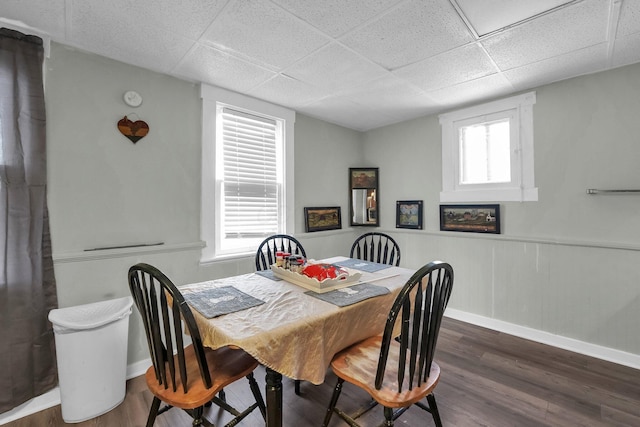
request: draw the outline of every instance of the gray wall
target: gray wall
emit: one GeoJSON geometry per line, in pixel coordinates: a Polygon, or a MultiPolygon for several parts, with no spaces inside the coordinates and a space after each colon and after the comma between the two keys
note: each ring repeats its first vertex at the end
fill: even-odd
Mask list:
{"type": "Polygon", "coordinates": [[[402,233],[403,260],[406,266],[416,267],[435,257],[453,263],[456,277],[450,308],[489,319],[620,351],[615,357],[640,361],[640,335],[636,332],[640,321],[640,234],[640,194],[619,196],[586,195],[587,188],[621,189],[640,188],[640,119],[640,68],[638,64],[603,73],[580,77],[536,89],[537,101],[534,107],[535,169],[539,202],[501,203],[503,233],[499,236],[462,233],[440,232],[438,207],[441,178],[441,135],[437,116],[426,117],[365,133],[366,159],[381,166],[382,227],[391,231],[394,227],[393,200],[423,199],[425,207],[425,232],[402,233]]]}
{"type": "MultiPolygon", "coordinates": [[[[46,62],[46,88],[49,203],[53,251],[60,307],[66,307],[129,295],[126,273],[129,267],[138,262],[148,262],[160,268],[178,284],[251,272],[255,268],[252,256],[200,266],[200,191],[201,105],[197,85],[53,43],[50,57],[46,62]],[[149,135],[134,144],[118,132],[116,124],[126,114],[132,120],[145,120],[150,128],[149,135]],[[122,93],[131,89],[138,91],[144,98],[142,106],[133,109],[122,102],[122,93]],[[146,248],[85,251],[93,248],[152,243],[165,244],[146,248]]],[[[348,206],[347,167],[358,164],[363,134],[298,114],[295,133],[295,229],[289,232],[298,236],[310,256],[318,259],[348,252],[347,246],[353,239],[353,232],[346,227],[340,231],[304,234],[303,206],[341,206],[344,213],[348,206]]],[[[136,312],[130,319],[129,363],[148,358],[148,353],[136,312]]]]}
{"type": "MultiPolygon", "coordinates": [[[[380,168],[380,229],[395,234],[403,249],[403,266],[415,268],[435,258],[452,262],[457,276],[450,308],[455,313],[472,316],[471,320],[493,321],[612,350],[615,356],[640,353],[640,336],[635,332],[640,320],[640,289],[636,265],[640,265],[640,227],[636,227],[640,196],[587,196],[586,188],[637,188],[640,97],[640,64],[538,88],[534,109],[536,178],[540,198],[538,202],[502,203],[503,235],[439,232],[438,210],[441,173],[440,129],[437,117],[430,116],[363,133],[356,132],[298,114],[295,135],[295,231],[311,257],[318,258],[347,253],[354,236],[365,230],[348,228],[347,167],[376,166],[380,168]],[[317,233],[304,233],[304,206],[342,206],[343,230],[317,233]],[[423,199],[425,203],[425,231],[395,229],[395,200],[423,199]]],[[[60,306],[64,307],[128,295],[126,272],[132,264],[142,261],[156,264],[179,284],[253,271],[253,258],[242,258],[200,266],[200,132],[201,111],[197,85],[55,44],[46,63],[49,200],[54,256],[60,306]],[[151,126],[149,135],[134,145],[117,131],[116,122],[125,115],[144,120],[151,126]],[[144,96],[143,105],[135,110],[122,103],[122,94],[132,88],[144,96]],[[85,252],[94,247],[163,242],[160,247],[85,252]]],[[[135,312],[130,326],[129,363],[147,359],[147,350],[135,312]]]]}

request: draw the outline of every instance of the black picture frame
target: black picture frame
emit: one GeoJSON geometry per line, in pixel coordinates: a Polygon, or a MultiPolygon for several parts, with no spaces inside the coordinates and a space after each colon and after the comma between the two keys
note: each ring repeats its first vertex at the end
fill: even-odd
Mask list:
{"type": "Polygon", "coordinates": [[[417,229],[423,229],[423,200],[411,200],[409,201],[396,201],[396,228],[417,229]]]}
{"type": "Polygon", "coordinates": [[[341,207],[337,206],[333,207],[304,207],[305,225],[306,232],[312,232],[328,230],[340,229],[342,228],[341,213],[341,207]]]}
{"type": "Polygon", "coordinates": [[[440,205],[440,231],[450,231],[484,233],[501,234],[500,204],[466,204],[464,205],[440,205]]]}

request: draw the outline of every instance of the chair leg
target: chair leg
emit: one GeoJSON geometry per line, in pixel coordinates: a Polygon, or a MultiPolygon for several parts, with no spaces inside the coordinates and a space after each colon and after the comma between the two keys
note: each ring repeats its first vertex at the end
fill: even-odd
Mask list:
{"type": "Polygon", "coordinates": [[[384,409],[385,423],[385,427],[393,427],[394,425],[394,413],[393,409],[385,406],[384,409]]]}
{"type": "Polygon", "coordinates": [[[327,427],[333,414],[336,404],[341,393],[342,388],[344,381],[342,378],[338,378],[337,384],[336,385],[330,402],[326,412],[325,418],[323,422],[322,427],[327,427]]]}
{"type": "Polygon", "coordinates": [[[442,427],[442,423],[439,412],[437,406],[434,394],[432,393],[426,396],[429,405],[431,414],[432,414],[436,427],[442,427]]]}
{"type": "Polygon", "coordinates": [[[222,401],[226,402],[226,394],[224,390],[225,389],[221,389],[218,394],[218,396],[222,401]]]}
{"type": "Polygon", "coordinates": [[[195,408],[192,413],[193,419],[192,426],[197,427],[201,426],[203,423],[203,419],[202,421],[203,415],[203,407],[201,406],[202,407],[195,408]]]}
{"type": "Polygon", "coordinates": [[[300,385],[301,381],[299,380],[294,380],[294,390],[296,395],[300,396],[301,392],[300,391],[300,385]]]}
{"type": "Polygon", "coordinates": [[[262,415],[264,420],[266,421],[266,406],[264,402],[263,397],[261,393],[258,385],[253,373],[246,376],[250,384],[250,388],[255,399],[259,409],[262,415]]]}
{"type": "Polygon", "coordinates": [[[156,417],[157,416],[159,407],[161,402],[159,398],[155,397],[154,397],[151,408],[149,413],[147,422],[146,427],[153,427],[156,417]]]}

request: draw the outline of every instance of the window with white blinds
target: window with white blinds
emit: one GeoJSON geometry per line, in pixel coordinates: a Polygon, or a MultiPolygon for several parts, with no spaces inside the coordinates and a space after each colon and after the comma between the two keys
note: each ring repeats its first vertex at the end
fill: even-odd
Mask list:
{"type": "Polygon", "coordinates": [[[275,234],[292,234],[295,226],[294,181],[293,157],[295,112],[270,103],[212,86],[201,85],[202,109],[202,173],[201,196],[201,237],[206,246],[202,249],[201,262],[206,263],[233,257],[253,257],[258,246],[265,237],[275,234]]]}
{"type": "Polygon", "coordinates": [[[281,123],[273,119],[235,110],[228,107],[219,107],[219,112],[222,144],[219,145],[219,157],[222,166],[217,169],[218,179],[222,186],[221,211],[221,231],[223,239],[263,238],[269,235],[278,233],[280,226],[280,216],[282,175],[278,166],[282,161],[279,147],[282,133],[281,123]]]}

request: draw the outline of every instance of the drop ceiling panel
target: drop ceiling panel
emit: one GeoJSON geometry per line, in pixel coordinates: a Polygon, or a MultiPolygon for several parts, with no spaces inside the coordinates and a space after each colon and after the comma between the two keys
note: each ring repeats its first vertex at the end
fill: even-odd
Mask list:
{"type": "Polygon", "coordinates": [[[476,42],[461,47],[401,68],[393,72],[397,76],[406,80],[426,91],[430,91],[450,86],[496,73],[497,69],[485,51],[476,42]]]}
{"type": "Polygon", "coordinates": [[[373,21],[340,39],[344,44],[386,68],[390,70],[410,64],[454,48],[466,43],[473,41],[473,37],[451,4],[446,0],[412,0],[404,3],[373,21]]]}
{"type": "Polygon", "coordinates": [[[578,51],[572,52],[506,71],[504,75],[511,83],[516,90],[525,90],[548,83],[565,79],[569,77],[582,74],[584,69],[595,70],[605,70],[607,63],[608,45],[605,43],[587,48],[578,51]]]}
{"type": "Polygon", "coordinates": [[[397,118],[407,114],[416,114],[437,108],[439,105],[434,102],[422,91],[393,76],[385,76],[385,77],[360,85],[355,86],[350,90],[343,94],[344,97],[361,105],[376,109],[391,117],[397,118]]]}
{"type": "Polygon", "coordinates": [[[613,52],[612,65],[616,67],[640,62],[640,33],[635,33],[635,34],[616,40],[613,52]]]}
{"type": "Polygon", "coordinates": [[[242,93],[246,93],[254,87],[275,76],[275,73],[211,47],[199,45],[191,51],[181,64],[175,69],[175,73],[179,75],[195,81],[208,82],[224,88],[242,93]]]}
{"type": "Polygon", "coordinates": [[[286,105],[290,108],[298,108],[302,106],[326,97],[327,93],[325,90],[282,74],[279,74],[254,88],[249,93],[251,96],[271,102],[280,105],[286,105]]]}
{"type": "Polygon", "coordinates": [[[284,71],[287,75],[325,90],[328,95],[346,89],[352,86],[381,77],[386,74],[385,69],[354,53],[348,49],[337,43],[333,43],[317,51],[298,62],[284,71]]]}
{"type": "Polygon", "coordinates": [[[15,28],[49,37],[54,41],[121,61],[189,80],[219,86],[276,103],[353,129],[368,130],[423,113],[432,114],[506,95],[562,79],[640,62],[640,0],[576,0],[529,19],[531,16],[569,0],[176,0],[0,0],[0,20],[15,28]],[[476,33],[493,32],[476,40],[476,33]]]}
{"type": "Polygon", "coordinates": [[[601,43],[607,41],[607,27],[608,3],[601,0],[587,0],[569,7],[564,8],[553,14],[549,14],[497,34],[481,41],[483,45],[502,71],[518,67],[601,43]]]}
{"type": "Polygon", "coordinates": [[[620,18],[617,30],[617,37],[623,37],[640,32],[640,0],[626,0],[622,1],[621,8],[620,18]]]}
{"type": "Polygon", "coordinates": [[[480,36],[484,35],[532,17],[559,6],[570,2],[566,0],[460,0],[455,0],[474,29],[480,36]]]}
{"type": "Polygon", "coordinates": [[[59,39],[64,38],[65,32],[65,16],[63,12],[65,5],[65,0],[33,0],[26,2],[23,0],[0,0],[0,17],[14,21],[18,24],[22,23],[24,25],[41,30],[41,31],[59,39]]]}
{"type": "MultiPolygon", "coordinates": [[[[172,33],[195,40],[200,37],[228,0],[199,0],[177,1],[157,1],[151,4],[147,1],[115,0],[108,0],[109,8],[118,11],[129,20],[135,22],[146,22],[172,33]]],[[[79,0],[84,3],[90,3],[85,0],[79,0]]]]}
{"type": "Polygon", "coordinates": [[[496,97],[504,96],[514,91],[513,87],[507,79],[500,73],[489,76],[430,92],[428,94],[432,99],[442,105],[446,109],[450,109],[457,106],[483,102],[496,97]]]}
{"type": "Polygon", "coordinates": [[[305,21],[329,35],[333,37],[338,37],[358,26],[397,4],[403,0],[359,0],[355,1],[333,0],[275,0],[273,1],[305,21]]]}
{"type": "Polygon", "coordinates": [[[81,1],[75,1],[69,27],[69,37],[72,41],[71,45],[131,64],[162,72],[169,73],[191,46],[193,42],[180,36],[165,31],[147,20],[140,21],[128,13],[131,9],[127,8],[117,10],[112,8],[109,2],[100,2],[92,3],[81,1]]]}
{"type": "Polygon", "coordinates": [[[368,108],[364,108],[356,103],[346,98],[340,97],[330,97],[314,102],[301,108],[300,111],[304,114],[314,117],[322,118],[329,122],[357,130],[361,130],[370,129],[372,125],[380,120],[392,120],[392,119],[368,108]]]}
{"type": "Polygon", "coordinates": [[[267,0],[233,0],[214,21],[202,40],[222,50],[232,52],[236,55],[279,69],[288,65],[311,53],[329,42],[329,38],[276,5],[267,0]]]}

